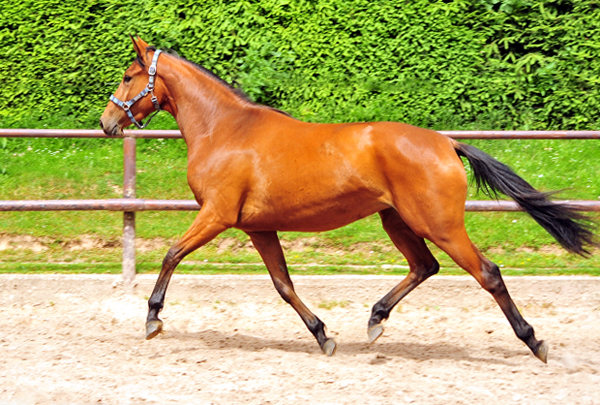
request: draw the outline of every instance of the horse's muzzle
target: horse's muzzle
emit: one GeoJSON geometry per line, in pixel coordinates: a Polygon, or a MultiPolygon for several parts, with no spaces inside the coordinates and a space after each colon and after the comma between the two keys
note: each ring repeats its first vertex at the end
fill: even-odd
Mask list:
{"type": "Polygon", "coordinates": [[[100,126],[104,133],[109,136],[114,136],[121,137],[124,135],[122,130],[117,123],[104,123],[102,118],[100,118],[99,123],[100,126]]]}

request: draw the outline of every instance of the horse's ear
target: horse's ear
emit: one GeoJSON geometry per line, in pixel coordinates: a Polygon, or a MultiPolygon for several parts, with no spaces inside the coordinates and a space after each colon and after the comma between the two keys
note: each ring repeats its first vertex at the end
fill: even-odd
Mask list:
{"type": "Polygon", "coordinates": [[[143,61],[145,61],[146,51],[145,53],[146,47],[147,49],[149,45],[143,40],[138,36],[135,39],[134,37],[130,35],[131,40],[133,44],[134,49],[139,58],[143,61]]]}

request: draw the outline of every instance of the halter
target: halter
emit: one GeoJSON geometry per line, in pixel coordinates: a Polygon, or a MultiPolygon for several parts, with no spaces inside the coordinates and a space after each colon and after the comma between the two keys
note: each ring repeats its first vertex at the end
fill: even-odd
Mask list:
{"type": "Polygon", "coordinates": [[[155,79],[157,63],[158,58],[162,50],[156,50],[153,57],[151,64],[148,70],[149,78],[149,83],[141,92],[129,101],[124,102],[115,97],[114,94],[110,96],[110,100],[125,111],[132,123],[142,130],[144,128],[149,124],[152,119],[161,109],[156,96],[154,94],[155,79]],[[130,110],[131,106],[148,94],[150,93],[152,102],[156,110],[155,112],[148,117],[146,124],[137,121],[130,110]]]}

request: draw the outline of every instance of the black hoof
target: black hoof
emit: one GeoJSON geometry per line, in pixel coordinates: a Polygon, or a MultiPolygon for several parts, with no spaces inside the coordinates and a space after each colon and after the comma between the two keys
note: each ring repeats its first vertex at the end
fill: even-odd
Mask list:
{"type": "Polygon", "coordinates": [[[369,344],[370,344],[376,341],[383,333],[384,328],[381,324],[377,324],[368,328],[368,336],[369,344]]]}
{"type": "Polygon", "coordinates": [[[544,340],[540,341],[540,344],[534,354],[537,358],[546,364],[547,364],[547,357],[549,349],[548,345],[544,340]]]}
{"type": "Polygon", "coordinates": [[[327,355],[328,356],[333,356],[335,353],[337,349],[337,345],[334,339],[329,338],[323,345],[322,348],[323,353],[327,355]]]}
{"type": "Polygon", "coordinates": [[[162,332],[163,326],[163,322],[160,320],[154,320],[146,323],[146,340],[149,340],[155,337],[162,332]]]}

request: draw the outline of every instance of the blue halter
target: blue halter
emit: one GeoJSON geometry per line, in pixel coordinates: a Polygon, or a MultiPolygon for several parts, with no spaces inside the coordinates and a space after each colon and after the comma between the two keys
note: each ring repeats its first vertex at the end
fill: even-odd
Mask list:
{"type": "Polygon", "coordinates": [[[110,96],[110,100],[123,109],[131,120],[131,122],[141,129],[145,128],[149,124],[152,119],[161,109],[157,99],[154,93],[155,79],[157,63],[158,58],[161,52],[160,50],[156,50],[153,57],[151,64],[148,70],[149,76],[149,83],[141,92],[129,101],[124,102],[115,97],[114,94],[110,96]],[[155,112],[148,117],[146,124],[137,121],[132,113],[130,109],[135,103],[148,94],[150,93],[152,102],[156,110],[155,112]]]}

